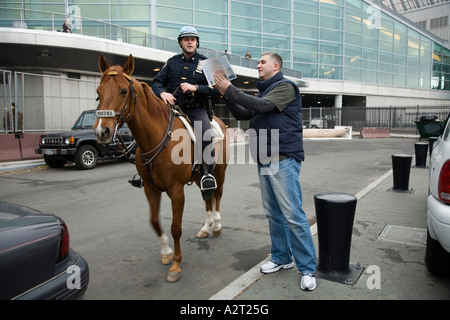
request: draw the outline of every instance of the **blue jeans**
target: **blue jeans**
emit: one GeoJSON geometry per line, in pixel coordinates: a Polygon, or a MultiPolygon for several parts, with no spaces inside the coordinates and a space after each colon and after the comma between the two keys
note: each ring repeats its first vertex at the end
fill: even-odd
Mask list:
{"type": "Polygon", "coordinates": [[[300,273],[314,273],[317,265],[315,249],[309,225],[305,213],[302,208],[302,195],[299,177],[301,165],[301,162],[291,158],[287,158],[278,162],[274,162],[267,164],[258,164],[258,172],[263,205],[265,212],[269,222],[269,228],[272,245],[271,248],[271,261],[278,264],[287,264],[292,262],[292,255],[300,273]]]}

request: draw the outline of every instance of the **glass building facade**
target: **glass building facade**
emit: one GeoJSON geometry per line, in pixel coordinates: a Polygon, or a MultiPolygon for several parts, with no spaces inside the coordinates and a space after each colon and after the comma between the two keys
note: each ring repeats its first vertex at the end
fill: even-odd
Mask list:
{"type": "Polygon", "coordinates": [[[88,0],[0,0],[0,20],[25,18],[28,28],[48,29],[49,13],[67,14],[69,8],[76,8],[79,15],[84,18],[104,21],[150,34],[175,39],[180,28],[185,25],[192,25],[200,32],[200,46],[244,56],[248,50],[256,59],[265,51],[274,49],[282,55],[285,67],[301,71],[304,78],[342,80],[387,86],[423,89],[450,90],[450,47],[418,26],[374,2],[367,0],[88,0]],[[18,8],[24,17],[12,17],[6,14],[5,8],[18,8]]]}

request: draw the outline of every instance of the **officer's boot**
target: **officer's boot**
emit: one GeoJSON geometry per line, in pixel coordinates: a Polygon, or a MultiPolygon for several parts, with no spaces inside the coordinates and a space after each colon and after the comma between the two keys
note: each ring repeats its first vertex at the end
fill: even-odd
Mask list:
{"type": "Polygon", "coordinates": [[[129,179],[128,182],[133,186],[138,188],[142,188],[144,184],[142,180],[138,174],[135,174],[132,179],[129,179]]]}
{"type": "Polygon", "coordinates": [[[212,174],[214,165],[209,165],[203,164],[203,168],[204,174],[201,179],[200,182],[200,187],[202,194],[203,200],[207,201],[211,199],[213,191],[217,188],[217,185],[216,180],[212,174]]]}

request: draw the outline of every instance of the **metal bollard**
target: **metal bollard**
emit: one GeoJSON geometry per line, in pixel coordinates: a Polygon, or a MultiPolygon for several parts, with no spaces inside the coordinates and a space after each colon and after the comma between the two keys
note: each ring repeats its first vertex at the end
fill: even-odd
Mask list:
{"type": "Polygon", "coordinates": [[[409,189],[409,181],[410,171],[412,160],[412,155],[400,154],[392,155],[393,181],[393,187],[387,190],[390,191],[405,193],[412,193],[412,190],[409,189]]]}
{"type": "Polygon", "coordinates": [[[351,285],[355,284],[364,269],[359,263],[354,266],[349,264],[353,224],[357,200],[355,196],[343,193],[323,193],[314,195],[314,200],[316,212],[319,250],[319,261],[316,272],[318,277],[333,281],[351,285]]]}
{"type": "Polygon", "coordinates": [[[427,156],[428,146],[429,143],[423,142],[417,142],[419,143],[415,143],[414,148],[415,146],[416,167],[419,168],[427,168],[426,163],[427,156]]]}

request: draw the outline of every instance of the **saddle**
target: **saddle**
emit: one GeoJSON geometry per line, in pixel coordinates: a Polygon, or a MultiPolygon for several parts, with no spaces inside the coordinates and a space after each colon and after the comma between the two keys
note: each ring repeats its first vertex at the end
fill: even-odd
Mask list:
{"type": "MultiPolygon", "coordinates": [[[[195,144],[196,142],[196,138],[194,132],[193,125],[188,116],[181,111],[176,107],[178,106],[173,106],[172,108],[175,114],[182,122],[188,132],[191,139],[195,144]]],[[[212,121],[210,121],[212,132],[212,143],[216,143],[223,140],[224,138],[224,133],[221,128],[219,124],[214,120],[216,119],[212,119],[212,121]]]]}

